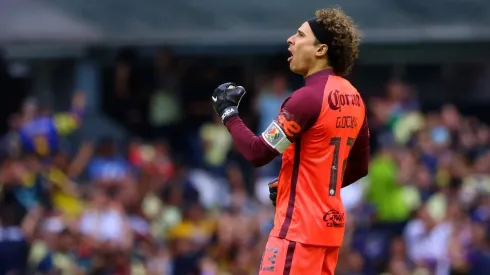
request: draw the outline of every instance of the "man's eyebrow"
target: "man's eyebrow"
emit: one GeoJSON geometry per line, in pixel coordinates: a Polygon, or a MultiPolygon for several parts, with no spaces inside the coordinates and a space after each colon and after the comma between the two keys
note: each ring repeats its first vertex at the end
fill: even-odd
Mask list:
{"type": "Polygon", "coordinates": [[[297,32],[299,34],[303,36],[305,36],[305,33],[302,31],[298,29],[297,32]]]}

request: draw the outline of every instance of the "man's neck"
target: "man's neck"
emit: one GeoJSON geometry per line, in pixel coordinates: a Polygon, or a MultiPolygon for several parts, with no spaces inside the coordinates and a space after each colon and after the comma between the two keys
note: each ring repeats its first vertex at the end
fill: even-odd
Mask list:
{"type": "Polygon", "coordinates": [[[328,69],[332,69],[332,67],[326,64],[321,64],[323,65],[315,66],[311,69],[308,72],[304,77],[305,78],[318,72],[324,70],[328,69]]]}

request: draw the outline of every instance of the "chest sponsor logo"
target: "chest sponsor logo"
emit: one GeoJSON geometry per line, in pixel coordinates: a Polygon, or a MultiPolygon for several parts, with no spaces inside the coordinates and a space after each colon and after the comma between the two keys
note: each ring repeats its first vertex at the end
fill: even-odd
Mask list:
{"type": "Polygon", "coordinates": [[[328,99],[327,98],[328,104],[330,109],[341,112],[342,111],[342,107],[347,106],[361,107],[361,97],[358,95],[345,94],[341,94],[338,90],[334,90],[329,92],[328,99]]]}

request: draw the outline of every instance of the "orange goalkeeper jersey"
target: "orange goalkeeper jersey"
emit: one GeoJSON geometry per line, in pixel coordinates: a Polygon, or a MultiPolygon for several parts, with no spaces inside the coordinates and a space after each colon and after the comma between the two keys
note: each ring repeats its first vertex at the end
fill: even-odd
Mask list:
{"type": "Polygon", "coordinates": [[[282,238],[305,244],[325,246],[341,246],[343,240],[345,221],[344,207],[340,197],[340,191],[347,158],[361,130],[367,128],[365,106],[358,92],[346,79],[332,74],[331,70],[324,70],[306,78],[306,85],[293,93],[284,103],[277,118],[262,135],[267,144],[282,154],[282,167],[279,175],[278,192],[274,225],[271,236],[282,238]]]}

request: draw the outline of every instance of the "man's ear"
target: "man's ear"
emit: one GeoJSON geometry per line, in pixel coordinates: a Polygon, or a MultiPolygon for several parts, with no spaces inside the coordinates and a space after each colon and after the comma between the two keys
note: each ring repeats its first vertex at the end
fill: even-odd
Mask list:
{"type": "Polygon", "coordinates": [[[326,56],[328,50],[328,46],[325,44],[320,44],[320,46],[319,44],[316,52],[316,56],[319,57],[326,56]]]}

